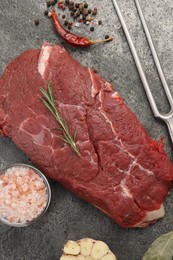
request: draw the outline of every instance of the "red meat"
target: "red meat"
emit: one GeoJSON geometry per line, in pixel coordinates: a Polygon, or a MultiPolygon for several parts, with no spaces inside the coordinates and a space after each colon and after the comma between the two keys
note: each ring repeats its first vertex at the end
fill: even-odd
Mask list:
{"type": "Polygon", "coordinates": [[[61,46],[52,46],[45,43],[40,50],[29,49],[8,65],[0,81],[0,126],[3,133],[12,139],[17,146],[27,154],[34,163],[43,170],[46,175],[56,180],[69,190],[99,208],[123,227],[145,227],[164,215],[163,202],[171,186],[173,175],[173,167],[162,146],[150,138],[136,117],[124,103],[118,93],[114,91],[112,86],[92,70],[84,67],[70,56],[68,52],[61,46]],[[81,154],[80,158],[75,154],[69,145],[62,141],[52,129],[58,127],[58,123],[40,99],[42,95],[38,87],[47,88],[47,81],[51,82],[57,108],[62,117],[66,120],[71,133],[77,132],[77,144],[81,154]]]}

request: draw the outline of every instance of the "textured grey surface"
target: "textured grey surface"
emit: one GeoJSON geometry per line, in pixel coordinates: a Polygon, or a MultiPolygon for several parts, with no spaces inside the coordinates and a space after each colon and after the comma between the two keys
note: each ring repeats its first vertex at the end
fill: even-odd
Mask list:
{"type": "MultiPolygon", "coordinates": [[[[0,10],[0,75],[11,60],[28,48],[39,48],[44,41],[63,44],[74,57],[84,65],[94,68],[118,90],[129,106],[133,110],[152,137],[159,139],[162,134],[165,138],[165,146],[167,152],[172,160],[172,148],[166,126],[160,122],[156,121],[152,114],[127,43],[111,1],[98,0],[87,1],[98,8],[98,14],[97,18],[102,20],[103,26],[97,26],[94,32],[90,33],[87,27],[74,28],[75,32],[89,35],[94,38],[104,37],[106,33],[114,37],[114,41],[108,44],[93,46],[86,50],[72,48],[63,43],[54,30],[50,20],[44,16],[45,0],[10,0],[8,1],[1,1],[0,10]],[[33,24],[36,18],[41,19],[38,28],[33,24]]],[[[65,190],[57,183],[50,181],[53,196],[51,205],[47,213],[38,223],[26,228],[9,228],[0,224],[0,260],[52,260],[59,259],[63,245],[68,239],[78,239],[82,237],[91,237],[104,240],[117,255],[119,260],[140,260],[152,241],[162,234],[173,230],[172,206],[173,193],[167,198],[165,204],[166,214],[164,218],[146,229],[132,229],[126,230],[121,228],[97,209],[76,197],[65,190]]],[[[173,58],[173,2],[169,0],[144,0],[140,2],[152,35],[171,90],[173,90],[173,68],[172,64],[173,58]]],[[[133,0],[118,0],[119,4],[131,33],[154,94],[161,111],[168,111],[168,107],[161,88],[159,81],[140,22],[133,0]]],[[[31,163],[27,157],[7,138],[0,138],[0,168],[12,163],[31,163]]]]}

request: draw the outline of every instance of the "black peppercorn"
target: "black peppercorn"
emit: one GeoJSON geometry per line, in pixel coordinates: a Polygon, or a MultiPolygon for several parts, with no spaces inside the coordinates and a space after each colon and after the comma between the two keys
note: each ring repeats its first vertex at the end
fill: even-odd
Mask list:
{"type": "Polygon", "coordinates": [[[39,19],[36,19],[34,22],[37,27],[39,24],[39,19]]]}
{"type": "Polygon", "coordinates": [[[109,35],[105,35],[105,39],[108,39],[109,37],[109,35]]]}
{"type": "Polygon", "coordinates": [[[101,25],[102,23],[101,19],[100,21],[99,19],[98,24],[101,25]]]}
{"type": "Polygon", "coordinates": [[[56,4],[55,0],[52,0],[51,3],[52,7],[53,6],[56,4]]]}
{"type": "Polygon", "coordinates": [[[76,12],[75,14],[74,12],[73,18],[76,19],[78,17],[76,12]]]}
{"type": "Polygon", "coordinates": [[[62,17],[64,20],[66,16],[64,15],[62,15],[62,17]]]}
{"type": "Polygon", "coordinates": [[[69,11],[72,11],[73,10],[73,6],[69,5],[68,7],[69,11]]]}
{"type": "Polygon", "coordinates": [[[47,3],[47,7],[50,7],[51,5],[51,1],[49,0],[47,0],[46,5],[47,3]]]}
{"type": "Polygon", "coordinates": [[[66,26],[68,25],[68,21],[66,19],[64,22],[65,27],[66,26]]]}
{"type": "Polygon", "coordinates": [[[80,12],[78,10],[76,13],[77,17],[81,16],[80,15],[80,12]]]}
{"type": "Polygon", "coordinates": [[[97,13],[97,9],[95,7],[93,11],[92,10],[92,15],[96,15],[97,13]]]}
{"type": "Polygon", "coordinates": [[[47,16],[48,14],[48,10],[45,10],[44,14],[47,16]]]}
{"type": "Polygon", "coordinates": [[[92,11],[92,9],[88,9],[88,10],[89,15],[92,11]]]}
{"type": "Polygon", "coordinates": [[[78,8],[79,8],[79,3],[75,3],[75,7],[78,8]]]}
{"type": "Polygon", "coordinates": [[[88,5],[85,1],[84,6],[84,8],[88,8],[88,5]]]}
{"type": "Polygon", "coordinates": [[[94,31],[94,27],[90,27],[90,31],[94,31]]]}
{"type": "Polygon", "coordinates": [[[84,9],[82,13],[83,15],[87,16],[88,14],[88,10],[84,9]]]}

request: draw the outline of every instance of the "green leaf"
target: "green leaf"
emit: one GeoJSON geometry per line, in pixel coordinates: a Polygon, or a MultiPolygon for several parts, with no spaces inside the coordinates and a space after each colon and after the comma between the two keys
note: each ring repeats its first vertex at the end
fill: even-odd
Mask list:
{"type": "Polygon", "coordinates": [[[153,242],[148,250],[143,257],[142,260],[173,260],[173,232],[169,232],[169,233],[163,235],[158,238],[153,242]]]}
{"type": "Polygon", "coordinates": [[[58,111],[55,105],[52,88],[50,83],[48,80],[47,91],[40,87],[40,90],[44,98],[41,98],[41,99],[50,112],[54,115],[55,119],[57,120],[61,127],[61,128],[58,127],[57,129],[62,131],[63,135],[63,137],[59,136],[56,136],[71,146],[71,148],[75,151],[78,156],[80,156],[80,153],[78,148],[76,144],[76,134],[75,132],[74,137],[70,134],[67,123],[66,122],[61,116],[58,111]]]}
{"type": "Polygon", "coordinates": [[[44,97],[49,101],[49,97],[47,93],[44,89],[40,87],[40,90],[44,97]]]}
{"type": "Polygon", "coordinates": [[[74,134],[73,138],[76,143],[77,130],[76,128],[74,134]]]}
{"type": "Polygon", "coordinates": [[[53,94],[50,82],[48,82],[48,96],[49,96],[52,103],[54,104],[54,101],[53,94]]]}
{"type": "Polygon", "coordinates": [[[43,99],[41,99],[46,106],[55,117],[55,115],[54,111],[47,101],[42,98],[43,99]]]}

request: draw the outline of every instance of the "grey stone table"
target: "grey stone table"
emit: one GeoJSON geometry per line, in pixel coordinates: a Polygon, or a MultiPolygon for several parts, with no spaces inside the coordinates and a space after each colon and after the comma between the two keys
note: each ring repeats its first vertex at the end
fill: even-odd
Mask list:
{"type": "MultiPolygon", "coordinates": [[[[11,0],[1,1],[0,8],[0,75],[11,60],[28,48],[39,48],[44,41],[63,44],[72,55],[85,66],[89,66],[93,68],[113,85],[120,93],[130,108],[134,111],[149,133],[154,138],[159,139],[162,134],[165,138],[165,146],[168,154],[172,160],[172,145],[169,138],[166,126],[154,118],[151,111],[142,85],[140,80],[125,37],[117,16],[111,1],[98,0],[88,1],[91,6],[97,6],[98,10],[97,18],[102,20],[102,26],[96,26],[94,32],[90,32],[87,26],[73,27],[73,31],[95,38],[103,37],[107,34],[113,36],[114,40],[108,44],[93,46],[86,50],[77,49],[67,46],[56,33],[50,20],[44,16],[46,5],[44,0],[11,0]],[[40,23],[37,27],[33,24],[35,19],[39,19],[40,23]]],[[[97,209],[73,195],[56,183],[50,180],[52,192],[52,202],[47,213],[38,223],[26,228],[9,228],[0,224],[0,260],[52,260],[59,259],[62,252],[63,244],[69,239],[76,239],[87,237],[104,240],[117,255],[119,260],[140,260],[149,246],[159,235],[173,230],[173,193],[167,198],[165,204],[166,214],[163,219],[145,229],[123,229],[97,209]]],[[[140,1],[165,73],[167,79],[172,91],[173,89],[173,2],[169,0],[144,0],[140,1]]],[[[140,22],[133,0],[118,0],[119,4],[129,28],[154,94],[161,111],[167,112],[169,108],[163,93],[140,22]]],[[[0,167],[2,168],[9,164],[19,162],[33,164],[8,138],[0,138],[0,167]]]]}

